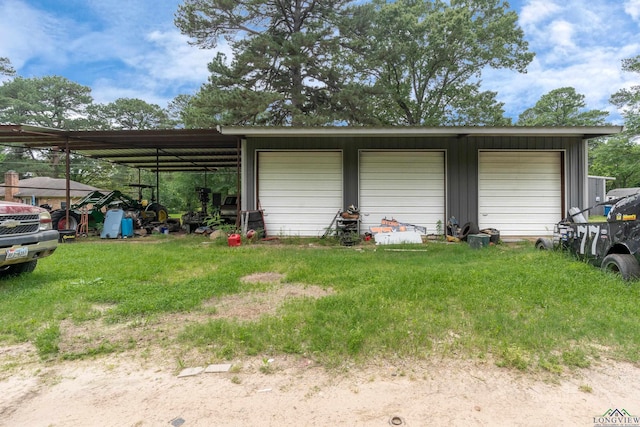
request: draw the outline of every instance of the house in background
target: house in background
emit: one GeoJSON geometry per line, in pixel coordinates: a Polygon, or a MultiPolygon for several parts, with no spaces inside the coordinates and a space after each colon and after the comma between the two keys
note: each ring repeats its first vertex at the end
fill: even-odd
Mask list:
{"type": "MultiPolygon", "coordinates": [[[[5,173],[5,182],[0,184],[4,189],[4,200],[9,201],[17,201],[34,206],[48,205],[53,209],[59,209],[63,207],[66,201],[66,180],[46,177],[40,177],[20,179],[18,173],[14,171],[9,171],[5,173]]],[[[77,201],[91,192],[96,190],[100,191],[98,188],[83,184],[74,181],[70,181],[70,191],[71,203],[77,201]]]]}

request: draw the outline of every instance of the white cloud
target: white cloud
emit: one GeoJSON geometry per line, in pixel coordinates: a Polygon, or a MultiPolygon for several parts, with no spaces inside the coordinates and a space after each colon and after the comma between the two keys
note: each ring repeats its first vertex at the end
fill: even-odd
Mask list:
{"type": "Polygon", "coordinates": [[[122,97],[139,98],[149,102],[164,106],[179,93],[194,93],[202,84],[206,82],[209,75],[207,65],[213,58],[215,52],[188,45],[186,37],[181,34],[176,30],[166,32],[154,31],[147,35],[147,43],[145,48],[137,51],[121,59],[128,65],[127,71],[108,79],[102,79],[93,86],[93,92],[97,102],[109,102],[122,97]]]}
{"type": "MultiPolygon", "coordinates": [[[[174,27],[173,15],[182,0],[138,0],[124,4],[122,0],[67,0],[63,2],[37,2],[29,0],[0,0],[0,56],[9,58],[19,74],[25,77],[37,77],[56,74],[90,87],[96,102],[105,103],[122,97],[137,98],[163,106],[179,93],[194,93],[208,78],[207,64],[217,52],[188,45],[188,39],[174,27]]],[[[608,97],[620,88],[630,86],[637,75],[621,73],[621,60],[640,54],[639,24],[640,16],[640,0],[513,0],[519,10],[519,23],[536,58],[525,75],[505,70],[488,70],[483,73],[484,89],[496,91],[512,116],[530,107],[544,94],[559,87],[570,86],[586,96],[588,108],[609,109],[608,97]]],[[[217,49],[232,58],[228,44],[220,44],[217,49]]]]}
{"type": "Polygon", "coordinates": [[[57,46],[64,43],[66,22],[48,14],[31,7],[23,1],[13,0],[0,1],[0,15],[5,21],[0,27],[0,56],[9,58],[13,66],[18,69],[33,58],[39,58],[40,62],[45,62],[59,64],[66,62],[66,53],[58,51],[57,46]]]}
{"type": "MultiPolygon", "coordinates": [[[[182,80],[189,83],[205,82],[209,74],[207,64],[212,60],[215,53],[210,50],[204,50],[188,44],[188,37],[182,35],[177,31],[164,32],[154,31],[146,37],[155,48],[150,53],[143,56],[142,66],[153,76],[163,80],[182,80]]],[[[229,52],[226,44],[220,44],[218,51],[226,47],[228,56],[229,52]]]]}
{"type": "Polygon", "coordinates": [[[534,0],[523,6],[519,16],[519,21],[521,26],[526,29],[536,25],[542,21],[546,20],[549,17],[553,16],[561,9],[558,5],[551,1],[543,0],[534,0]]]}
{"type": "Polygon", "coordinates": [[[612,114],[610,120],[618,122],[620,118],[615,109],[609,102],[610,96],[621,88],[629,85],[633,76],[622,73],[620,65],[620,51],[613,49],[601,49],[583,53],[573,58],[573,62],[564,66],[549,67],[536,58],[530,66],[528,71],[525,75],[504,71],[489,71],[484,74],[483,86],[488,89],[497,91],[499,100],[505,103],[505,108],[514,112],[514,119],[526,109],[531,107],[539,100],[541,96],[555,89],[563,87],[573,87],[579,93],[585,96],[586,108],[605,110],[612,114]]]}
{"type": "Polygon", "coordinates": [[[627,14],[631,16],[633,20],[638,21],[640,21],[640,0],[628,0],[624,2],[624,9],[627,14]]]}
{"type": "MultiPolygon", "coordinates": [[[[124,7],[121,0],[82,0],[76,10],[59,10],[51,6],[48,11],[30,6],[27,0],[0,0],[0,17],[7,21],[0,25],[0,56],[9,58],[22,77],[39,77],[47,75],[63,75],[71,80],[90,87],[95,101],[103,103],[124,97],[134,97],[163,106],[179,93],[193,93],[208,79],[207,65],[216,53],[188,45],[188,38],[180,34],[173,24],[173,14],[179,2],[175,1],[136,0],[124,7]]],[[[230,54],[228,46],[222,43],[219,47],[230,54]]]]}
{"type": "MultiPolygon", "coordinates": [[[[121,12],[122,0],[91,0],[91,4],[100,15],[104,16],[106,28],[102,35],[103,39],[85,45],[94,47],[98,42],[113,57],[122,62],[126,66],[114,75],[104,77],[92,84],[92,92],[97,102],[110,102],[121,97],[138,98],[164,107],[170,101],[179,93],[194,93],[207,79],[209,75],[207,65],[213,58],[216,52],[209,50],[204,50],[188,44],[188,37],[181,34],[173,24],[173,13],[177,7],[177,2],[158,2],[154,0],[138,0],[133,8],[121,12]],[[107,46],[113,44],[112,50],[107,46]]],[[[218,48],[230,56],[230,50],[226,44],[221,44],[218,48]]]]}
{"type": "Polygon", "coordinates": [[[637,25],[629,18],[629,7],[632,2],[636,5],[640,4],[640,0],[627,0],[625,5],[618,0],[587,2],[580,0],[566,0],[561,3],[536,0],[528,0],[521,9],[520,22],[531,50],[537,54],[525,75],[505,70],[486,70],[483,74],[483,88],[498,92],[498,99],[505,104],[505,108],[514,119],[524,110],[533,106],[545,93],[561,87],[572,87],[585,96],[585,101],[588,109],[598,109],[611,111],[611,121],[620,122],[620,115],[609,102],[610,96],[622,87],[628,87],[636,76],[621,72],[621,60],[640,54],[640,42],[637,25]]]}
{"type": "Polygon", "coordinates": [[[552,22],[549,26],[549,35],[555,43],[557,47],[558,46],[570,48],[576,47],[573,41],[574,32],[574,25],[564,20],[557,20],[552,22]]]}

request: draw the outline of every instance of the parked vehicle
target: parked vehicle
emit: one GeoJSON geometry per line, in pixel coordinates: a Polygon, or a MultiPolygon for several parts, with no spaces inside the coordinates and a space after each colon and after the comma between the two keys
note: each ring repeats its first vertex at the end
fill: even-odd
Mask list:
{"type": "Polygon", "coordinates": [[[52,225],[55,230],[77,230],[84,210],[87,214],[87,229],[95,229],[99,223],[104,223],[106,209],[115,208],[125,210],[127,217],[133,218],[134,229],[148,228],[154,223],[165,223],[169,217],[167,209],[155,201],[154,186],[138,184],[130,184],[129,186],[139,188],[139,195],[137,200],[117,190],[105,194],[99,191],[93,191],[78,202],[70,207],[68,219],[66,209],[61,209],[51,212],[52,225]],[[151,189],[151,195],[150,202],[142,198],[142,189],[151,189]]]}
{"type": "Polygon", "coordinates": [[[44,208],[18,203],[0,201],[0,278],[32,272],[36,267],[38,259],[49,256],[56,250],[59,238],[59,232],[52,229],[51,217],[48,211],[44,208]]]}
{"type": "Polygon", "coordinates": [[[232,224],[236,224],[238,216],[238,197],[235,195],[229,195],[225,197],[224,201],[220,204],[220,193],[215,193],[213,199],[212,208],[209,212],[208,207],[211,192],[210,188],[198,187],[196,189],[201,205],[200,211],[190,211],[182,216],[182,225],[188,234],[196,230],[200,227],[206,226],[232,224]]]}
{"type": "Polygon", "coordinates": [[[553,238],[539,238],[535,243],[537,249],[558,249],[565,250],[573,254],[578,258],[602,269],[620,274],[625,280],[640,279],[640,194],[634,194],[628,197],[606,202],[612,205],[605,222],[587,222],[579,209],[572,208],[568,217],[555,225],[553,238]]]}
{"type": "Polygon", "coordinates": [[[221,221],[225,224],[237,224],[238,218],[239,207],[238,207],[240,200],[237,195],[228,195],[224,200],[220,208],[220,217],[221,221]]]}

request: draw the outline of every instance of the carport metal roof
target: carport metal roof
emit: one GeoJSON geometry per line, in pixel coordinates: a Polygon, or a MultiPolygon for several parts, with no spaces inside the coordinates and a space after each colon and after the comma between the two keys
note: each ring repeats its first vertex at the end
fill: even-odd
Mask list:
{"type": "Polygon", "coordinates": [[[115,130],[71,131],[22,125],[0,125],[0,144],[38,149],[47,149],[73,152],[88,157],[105,160],[134,168],[148,170],[155,172],[187,171],[214,171],[220,168],[238,168],[240,160],[240,136],[223,136],[217,129],[115,130]]]}
{"type": "Polygon", "coordinates": [[[533,137],[546,136],[591,138],[619,133],[623,128],[619,126],[534,127],[434,127],[430,128],[410,127],[369,128],[365,127],[314,127],[304,128],[270,127],[226,127],[215,129],[112,130],[69,131],[23,125],[0,125],[0,144],[39,149],[54,149],[66,151],[131,167],[155,172],[190,171],[214,171],[220,168],[237,168],[239,173],[241,157],[241,139],[247,137],[257,138],[320,137],[332,138],[339,137],[386,137],[393,136],[416,137],[477,137],[500,136],[533,137]]]}

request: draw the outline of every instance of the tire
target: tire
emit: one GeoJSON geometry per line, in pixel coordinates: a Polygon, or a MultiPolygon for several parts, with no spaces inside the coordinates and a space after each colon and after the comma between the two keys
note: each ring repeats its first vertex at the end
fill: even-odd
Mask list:
{"type": "Polygon", "coordinates": [[[155,210],[156,214],[156,220],[159,222],[165,223],[169,219],[169,215],[165,207],[160,205],[157,205],[154,210],[155,210]]]}
{"type": "Polygon", "coordinates": [[[7,277],[17,276],[21,274],[29,273],[33,272],[37,265],[37,260],[33,260],[23,263],[9,265],[4,267],[0,268],[0,279],[9,278],[7,277]]]}
{"type": "Polygon", "coordinates": [[[163,206],[159,204],[155,203],[154,203],[150,205],[145,209],[148,213],[148,211],[153,211],[155,214],[155,221],[158,222],[164,223],[168,220],[169,216],[167,209],[163,206]]]}
{"type": "Polygon", "coordinates": [[[629,254],[610,254],[605,257],[602,263],[602,270],[608,272],[618,274],[625,280],[632,280],[640,277],[640,266],[634,256],[629,254]]]}
{"type": "Polygon", "coordinates": [[[471,222],[466,222],[468,223],[464,224],[460,231],[460,240],[465,241],[467,240],[468,235],[472,234],[476,234],[479,233],[479,229],[477,225],[475,223],[471,222]]]}
{"type": "Polygon", "coordinates": [[[66,223],[66,211],[62,210],[57,210],[51,213],[52,224],[52,228],[56,230],[77,230],[80,219],[78,215],[73,212],[69,212],[69,224],[66,223]]]}
{"type": "Polygon", "coordinates": [[[536,241],[535,246],[535,248],[539,250],[552,250],[554,249],[552,240],[547,238],[540,238],[536,241]]]}

